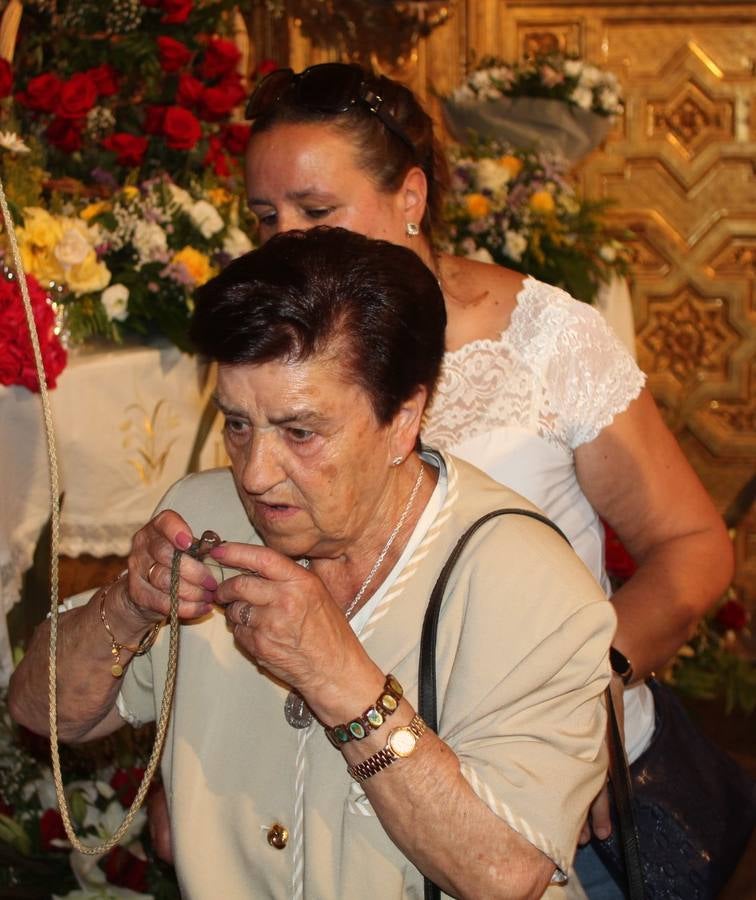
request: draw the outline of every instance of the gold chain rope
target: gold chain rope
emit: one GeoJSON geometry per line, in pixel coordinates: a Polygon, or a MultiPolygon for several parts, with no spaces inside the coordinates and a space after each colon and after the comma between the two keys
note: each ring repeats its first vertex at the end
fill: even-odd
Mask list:
{"type": "Polygon", "coordinates": [[[39,383],[48,455],[51,517],[50,604],[50,644],[48,673],[49,697],[49,726],[53,775],[58,803],[66,833],[72,846],[81,853],[92,856],[106,853],[122,839],[142,805],[159,762],[166,735],[174,691],[177,666],[179,636],[178,599],[179,567],[182,553],[179,549],[174,552],[171,570],[169,651],[166,680],[153,748],[137,793],[121,824],[111,836],[96,846],[88,846],[76,835],[64,791],[60,764],[57,719],[57,657],[59,572],[58,567],[59,537],[60,529],[59,476],[52,415],[40,346],[25,274],[12,219],[8,206],[3,185],[0,178],[0,203],[25,311],[39,383]]]}

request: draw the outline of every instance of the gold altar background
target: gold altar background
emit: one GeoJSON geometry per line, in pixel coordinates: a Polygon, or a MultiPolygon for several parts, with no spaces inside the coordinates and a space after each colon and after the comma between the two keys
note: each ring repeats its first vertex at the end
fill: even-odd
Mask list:
{"type": "MultiPolygon", "coordinates": [[[[270,57],[297,68],[352,53],[412,85],[426,100],[437,121],[441,119],[437,97],[455,86],[476,58],[493,53],[511,61],[543,47],[567,51],[615,72],[623,84],[627,106],[602,148],[583,161],[576,173],[587,197],[611,197],[617,202],[609,217],[632,231],[634,263],[631,288],[636,322],[638,358],[661,409],[696,470],[735,529],[738,593],[753,607],[756,595],[756,302],[756,8],[753,2],[666,2],[644,3],[513,0],[459,0],[421,4],[428,14],[449,17],[399,58],[380,53],[380,42],[360,28],[347,48],[312,42],[296,15],[273,20],[260,0],[246,7],[255,57],[270,57]]],[[[306,1],[287,7],[306,17],[306,1]]]]}

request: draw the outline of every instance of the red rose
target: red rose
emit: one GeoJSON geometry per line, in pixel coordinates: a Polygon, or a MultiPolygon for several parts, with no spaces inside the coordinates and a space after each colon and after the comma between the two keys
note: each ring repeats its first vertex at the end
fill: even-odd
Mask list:
{"type": "Polygon", "coordinates": [[[148,891],[147,872],[148,863],[146,859],[140,859],[121,846],[115,846],[104,859],[104,869],[107,881],[111,884],[144,894],[148,891]]]}
{"type": "Polygon", "coordinates": [[[117,163],[124,166],[140,166],[148,146],[148,139],[122,132],[118,132],[102,140],[102,147],[115,153],[117,163]]]}
{"type": "Polygon", "coordinates": [[[605,533],[605,563],[607,572],[615,578],[624,581],[630,578],[638,567],[614,531],[607,523],[603,522],[605,533]]]}
{"type": "Polygon", "coordinates": [[[718,625],[726,630],[740,631],[745,627],[748,621],[748,613],[744,605],[736,600],[728,600],[719,608],[715,616],[715,620],[718,625]]]}
{"type": "Polygon", "coordinates": [[[280,68],[279,64],[274,59],[266,58],[261,61],[256,68],[254,75],[256,79],[261,79],[280,68]]]}
{"type": "Polygon", "coordinates": [[[199,100],[205,88],[201,81],[187,74],[181,74],[179,80],[176,99],[179,104],[183,106],[194,106],[199,100]]]}
{"type": "Polygon", "coordinates": [[[146,134],[153,135],[162,134],[166,108],[165,106],[151,106],[147,108],[143,125],[143,129],[146,134]]]}
{"type": "Polygon", "coordinates": [[[61,816],[57,809],[46,809],[39,820],[40,838],[42,848],[45,852],[56,851],[68,852],[67,847],[60,847],[52,845],[52,841],[57,839],[67,841],[65,830],[61,816]]]}
{"type": "Polygon", "coordinates": [[[204,165],[212,167],[216,175],[223,177],[230,175],[230,169],[227,158],[223,150],[221,139],[216,136],[212,136],[209,141],[208,151],[203,161],[204,165]]]}
{"type": "Polygon", "coordinates": [[[224,145],[228,152],[234,156],[238,156],[245,152],[249,138],[250,130],[250,126],[236,123],[232,123],[225,126],[223,130],[222,137],[224,145]]]}
{"type": "Polygon", "coordinates": [[[56,111],[61,117],[68,119],[82,119],[95,104],[97,100],[97,88],[94,79],[88,73],[77,73],[62,85],[58,105],[56,111]]]}
{"type": "Polygon", "coordinates": [[[191,13],[193,6],[192,0],[163,0],[162,6],[164,13],[160,22],[167,24],[179,24],[185,22],[191,13]]]}
{"type": "Polygon", "coordinates": [[[175,72],[186,66],[192,57],[192,52],[185,44],[170,37],[165,36],[157,37],[157,43],[160,66],[166,72],[175,72]]]}
{"type": "Polygon", "coordinates": [[[221,78],[235,71],[240,58],[240,52],[233,42],[219,38],[211,38],[208,43],[201,69],[202,77],[209,81],[221,78]]]}
{"type": "Polygon", "coordinates": [[[115,771],[110,781],[110,785],[116,793],[121,804],[125,807],[130,807],[135,797],[143,777],[144,769],[140,767],[132,767],[130,768],[120,768],[115,771]]]}
{"type": "Polygon", "coordinates": [[[180,150],[191,150],[200,139],[202,132],[200,123],[190,111],[178,106],[171,106],[166,109],[163,125],[163,133],[167,139],[168,146],[173,149],[180,150]]]}
{"type": "Polygon", "coordinates": [[[86,74],[94,81],[98,96],[114,96],[118,91],[118,74],[114,68],[106,63],[97,67],[87,70],[86,74]]]}
{"type": "Polygon", "coordinates": [[[17,100],[28,108],[44,112],[51,112],[56,108],[63,84],[60,78],[54,74],[42,74],[29,81],[24,92],[17,94],[17,100]]]}
{"type": "Polygon", "coordinates": [[[82,121],[56,117],[48,126],[45,133],[48,140],[52,145],[67,153],[71,153],[81,148],[82,142],[82,121]]]}
{"type": "MultiPolygon", "coordinates": [[[[21,297],[16,281],[0,277],[0,319],[5,326],[0,334],[0,383],[8,385],[20,385],[37,392],[39,387],[34,358],[21,297]]],[[[54,330],[56,325],[55,313],[45,292],[34,277],[29,275],[27,281],[48,387],[55,388],[57,377],[65,366],[67,359],[66,352],[54,330]]]]}
{"type": "Polygon", "coordinates": [[[6,59],[0,59],[0,99],[8,96],[12,93],[13,83],[13,74],[10,65],[6,59]]]}
{"type": "Polygon", "coordinates": [[[245,93],[238,78],[229,78],[214,87],[207,88],[203,91],[200,101],[200,110],[202,118],[208,121],[218,121],[228,116],[231,112],[245,98],[245,93]]]}

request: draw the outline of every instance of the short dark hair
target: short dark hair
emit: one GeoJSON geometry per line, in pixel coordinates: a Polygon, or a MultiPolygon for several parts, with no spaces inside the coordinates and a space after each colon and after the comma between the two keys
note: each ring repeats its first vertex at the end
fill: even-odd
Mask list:
{"type": "Polygon", "coordinates": [[[426,177],[428,191],[425,215],[420,224],[424,234],[430,239],[442,227],[444,201],[450,179],[445,153],[434,133],[433,121],[410,89],[396,80],[375,73],[367,68],[354,64],[350,67],[360,71],[366,84],[381,96],[387,109],[414,146],[414,150],[392,132],[363,104],[356,104],[347,111],[337,114],[304,107],[296,102],[291,91],[284,92],[269,111],[255,119],[251,128],[251,136],[271,129],[278,124],[323,123],[339,131],[353,143],[359,164],[382,192],[398,192],[408,171],[414,166],[420,166],[426,177]]]}
{"type": "Polygon", "coordinates": [[[274,360],[299,361],[324,353],[336,354],[344,373],[367,392],[379,423],[387,424],[419,385],[426,388],[430,398],[438,377],[444,349],[445,307],[437,278],[412,250],[384,241],[374,240],[344,229],[319,227],[311,230],[281,233],[233,262],[196,292],[190,336],[198,352],[223,364],[260,364],[274,360]]]}

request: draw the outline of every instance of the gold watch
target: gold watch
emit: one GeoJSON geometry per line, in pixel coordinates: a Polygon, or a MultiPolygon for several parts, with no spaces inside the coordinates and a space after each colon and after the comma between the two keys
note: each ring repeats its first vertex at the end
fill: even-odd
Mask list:
{"type": "Polygon", "coordinates": [[[408,725],[392,729],[388,736],[387,742],[384,748],[362,762],[348,767],[348,774],[357,781],[362,782],[386,768],[398,759],[409,757],[415,750],[419,739],[426,730],[426,724],[420,716],[416,714],[408,725]]]}

